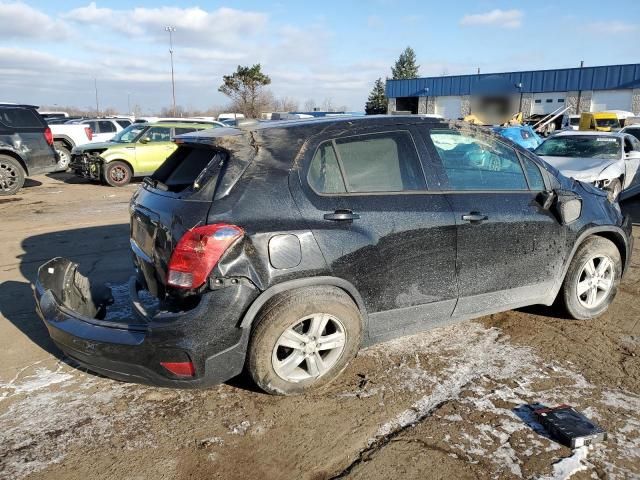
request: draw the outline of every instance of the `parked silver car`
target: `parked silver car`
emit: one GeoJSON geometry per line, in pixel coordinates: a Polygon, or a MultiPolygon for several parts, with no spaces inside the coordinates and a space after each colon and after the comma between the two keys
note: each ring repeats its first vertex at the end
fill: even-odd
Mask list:
{"type": "Polygon", "coordinates": [[[640,176],[637,172],[640,165],[640,141],[634,136],[619,132],[563,131],[549,138],[536,149],[535,153],[568,177],[592,184],[599,188],[609,191],[612,198],[628,197],[640,191],[640,176]]]}

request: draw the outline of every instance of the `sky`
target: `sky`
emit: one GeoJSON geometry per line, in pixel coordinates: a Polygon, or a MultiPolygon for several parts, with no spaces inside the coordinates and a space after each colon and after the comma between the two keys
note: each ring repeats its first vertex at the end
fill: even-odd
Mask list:
{"type": "Polygon", "coordinates": [[[587,66],[640,62],[640,0],[619,0],[608,5],[601,1],[584,0],[546,1],[416,1],[366,0],[280,1],[173,2],[153,1],[0,1],[0,100],[54,106],[94,107],[96,83],[101,107],[113,107],[122,113],[137,104],[141,112],[149,114],[171,105],[171,81],[168,34],[165,25],[176,26],[173,36],[177,103],[187,108],[203,110],[228,104],[228,99],[218,91],[223,75],[232,73],[238,65],[260,63],[273,82],[269,87],[275,96],[296,99],[302,108],[309,99],[320,107],[328,99],[334,107],[343,105],[354,111],[361,111],[376,78],[391,76],[390,68],[407,45],[416,51],[421,76],[448,75],[508,71],[573,67],[583,60],[587,66]]]}

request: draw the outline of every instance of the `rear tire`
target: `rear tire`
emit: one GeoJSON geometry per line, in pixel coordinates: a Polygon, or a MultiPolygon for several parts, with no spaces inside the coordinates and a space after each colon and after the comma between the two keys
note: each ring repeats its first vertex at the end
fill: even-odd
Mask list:
{"type": "Polygon", "coordinates": [[[271,394],[288,395],[300,394],[326,385],[336,378],[356,355],[362,342],[362,320],[359,310],[351,298],[343,291],[335,287],[317,286],[288,291],[272,299],[263,309],[255,321],[247,358],[247,369],[258,387],[271,394]]]}
{"type": "Polygon", "coordinates": [[[16,194],[23,186],[25,181],[26,173],[20,162],[12,157],[5,155],[0,155],[0,196],[4,196],[16,194]]]}
{"type": "Polygon", "coordinates": [[[133,173],[129,165],[121,161],[113,161],[105,164],[103,168],[103,173],[104,181],[109,185],[115,187],[121,187],[127,185],[131,181],[133,173]]]}
{"type": "Polygon", "coordinates": [[[54,143],[54,147],[59,156],[59,160],[57,166],[56,172],[63,172],[67,170],[69,166],[71,159],[71,152],[67,146],[62,142],[58,141],[54,143]]]}
{"type": "Polygon", "coordinates": [[[568,314],[574,319],[585,320],[596,318],[606,311],[616,295],[622,271],[622,263],[619,251],[614,243],[602,237],[594,236],[588,238],[579,246],[569,267],[561,291],[563,302],[568,314]]]}

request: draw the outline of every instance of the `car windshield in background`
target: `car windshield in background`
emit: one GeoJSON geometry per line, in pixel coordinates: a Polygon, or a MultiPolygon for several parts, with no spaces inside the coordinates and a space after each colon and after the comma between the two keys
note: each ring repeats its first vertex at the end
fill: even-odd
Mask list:
{"type": "Polygon", "coordinates": [[[569,124],[572,126],[579,126],[580,121],[580,117],[575,117],[577,118],[570,118],[569,120],[569,124]]]}
{"type": "Polygon", "coordinates": [[[134,141],[147,127],[146,125],[134,124],[124,129],[113,137],[112,141],[119,143],[129,143],[134,141]]]}
{"type": "Polygon", "coordinates": [[[593,136],[563,136],[548,139],[535,150],[536,154],[542,156],[567,157],[584,158],[618,159],[621,155],[621,148],[620,139],[614,137],[604,136],[599,137],[593,136]]]}
{"type": "Polygon", "coordinates": [[[596,119],[596,122],[598,127],[612,128],[620,128],[620,125],[619,120],[615,119],[596,119]]]}

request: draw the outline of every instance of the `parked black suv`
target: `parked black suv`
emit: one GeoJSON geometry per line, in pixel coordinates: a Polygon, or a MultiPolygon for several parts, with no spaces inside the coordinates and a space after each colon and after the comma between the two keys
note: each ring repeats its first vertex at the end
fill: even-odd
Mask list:
{"type": "Polygon", "coordinates": [[[260,388],[275,394],[293,394],[327,383],[341,372],[362,346],[456,321],[533,304],[552,304],[559,296],[572,318],[591,319],[604,312],[614,297],[632,250],[631,223],[600,189],[567,178],[533,154],[484,129],[418,117],[380,116],[263,123],[238,129],[214,129],[178,137],[179,148],[135,193],[131,202],[131,247],[138,274],[129,284],[135,318],[114,321],[108,316],[112,299],[109,289],[91,286],[71,261],[57,257],[40,267],[36,291],[39,312],[56,344],[68,355],[93,370],[118,379],[179,387],[204,386],[227,380],[246,368],[260,388]]]}
{"type": "Polygon", "coordinates": [[[37,111],[38,107],[30,105],[0,104],[0,195],[12,195],[22,188],[26,177],[33,175],[54,172],[57,166],[57,156],[53,147],[53,137],[51,131],[44,120],[37,111]]]}

